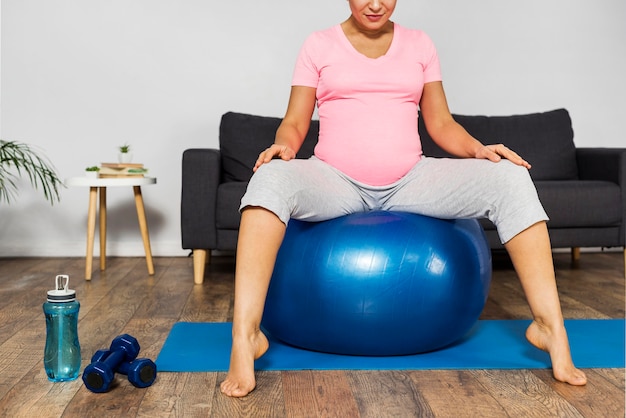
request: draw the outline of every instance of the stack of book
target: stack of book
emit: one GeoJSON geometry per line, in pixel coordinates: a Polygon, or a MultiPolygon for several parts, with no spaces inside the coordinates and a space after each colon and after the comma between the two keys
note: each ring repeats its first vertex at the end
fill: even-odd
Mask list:
{"type": "Polygon", "coordinates": [[[99,178],[119,178],[140,177],[144,177],[144,174],[148,172],[143,166],[143,164],[137,163],[101,163],[99,174],[99,178]]]}

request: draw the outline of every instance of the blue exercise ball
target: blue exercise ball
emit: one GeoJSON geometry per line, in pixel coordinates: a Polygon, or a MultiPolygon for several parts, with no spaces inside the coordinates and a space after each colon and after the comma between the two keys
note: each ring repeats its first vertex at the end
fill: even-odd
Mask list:
{"type": "Polygon", "coordinates": [[[377,356],[415,354],[435,350],[451,344],[465,336],[478,319],[485,305],[491,280],[491,256],[484,232],[476,220],[445,220],[403,212],[371,211],[314,223],[291,220],[277,258],[267,297],[262,324],[264,330],[277,339],[291,345],[315,351],[343,354],[377,356]]]}

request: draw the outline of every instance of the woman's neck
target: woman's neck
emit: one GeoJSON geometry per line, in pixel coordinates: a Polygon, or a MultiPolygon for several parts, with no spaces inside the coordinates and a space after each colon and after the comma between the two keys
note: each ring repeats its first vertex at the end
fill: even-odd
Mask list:
{"type": "Polygon", "coordinates": [[[351,15],[347,20],[340,24],[345,34],[350,37],[355,36],[363,36],[372,39],[380,38],[393,33],[394,27],[394,23],[388,19],[381,27],[373,27],[369,28],[362,25],[351,15]]]}
{"type": "Polygon", "coordinates": [[[375,59],[385,55],[388,51],[392,43],[394,30],[394,22],[388,21],[378,29],[363,28],[351,17],[340,25],[347,39],[358,52],[366,57],[375,59]]]}

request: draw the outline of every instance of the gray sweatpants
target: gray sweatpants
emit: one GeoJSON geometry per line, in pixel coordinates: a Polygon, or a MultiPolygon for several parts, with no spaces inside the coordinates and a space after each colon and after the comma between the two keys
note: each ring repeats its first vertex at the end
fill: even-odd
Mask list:
{"type": "Polygon", "coordinates": [[[253,176],[241,203],[240,210],[250,206],[262,207],[274,213],[287,225],[290,218],[308,221],[323,221],[352,213],[373,210],[390,210],[408,212],[446,219],[489,218],[496,226],[502,243],[506,243],[516,235],[532,225],[548,218],[540,202],[527,169],[504,160],[498,163],[476,159],[445,159],[424,157],[410,172],[397,182],[384,186],[371,186],[356,181],[316,157],[307,160],[295,159],[290,161],[274,160],[260,167],[253,176]]]}

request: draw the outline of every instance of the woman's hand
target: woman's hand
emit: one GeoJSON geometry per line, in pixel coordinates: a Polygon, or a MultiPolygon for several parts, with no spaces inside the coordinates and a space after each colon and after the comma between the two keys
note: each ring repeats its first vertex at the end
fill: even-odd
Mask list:
{"type": "Polygon", "coordinates": [[[253,169],[255,173],[261,165],[268,163],[275,158],[279,158],[283,160],[288,161],[296,157],[296,153],[292,149],[285,145],[272,144],[271,146],[260,153],[258,158],[253,169]]]}
{"type": "Polygon", "coordinates": [[[478,150],[475,157],[479,159],[487,159],[493,162],[499,162],[503,158],[507,159],[513,163],[524,167],[530,170],[531,165],[516,153],[508,148],[502,144],[498,144],[494,145],[487,145],[480,148],[478,150]]]}

